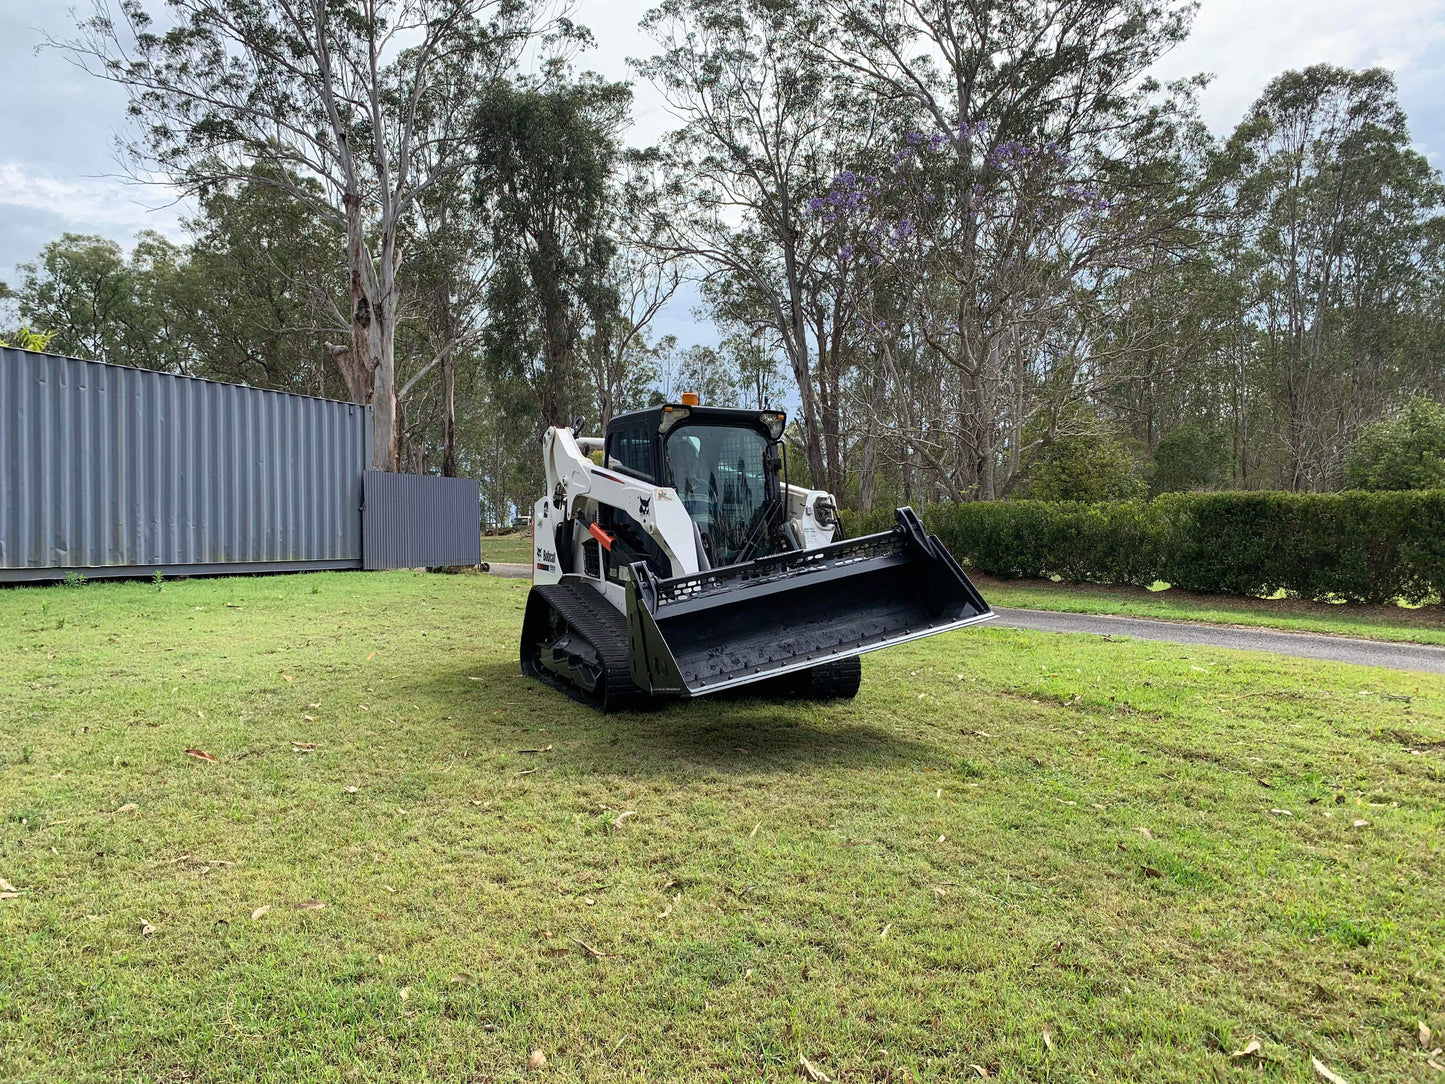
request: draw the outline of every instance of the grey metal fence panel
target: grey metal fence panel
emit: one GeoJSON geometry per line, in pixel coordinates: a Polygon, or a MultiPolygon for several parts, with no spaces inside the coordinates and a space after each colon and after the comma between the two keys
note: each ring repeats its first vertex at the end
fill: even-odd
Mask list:
{"type": "Polygon", "coordinates": [[[364,567],[370,570],[421,567],[468,566],[480,564],[480,493],[478,480],[387,473],[367,471],[364,483],[364,567]]]}
{"type": "Polygon", "coordinates": [[[0,348],[0,581],[53,578],[73,569],[90,576],[147,574],[157,568],[174,573],[360,567],[362,475],[369,461],[369,409],[357,405],[17,350],[0,348]]]}

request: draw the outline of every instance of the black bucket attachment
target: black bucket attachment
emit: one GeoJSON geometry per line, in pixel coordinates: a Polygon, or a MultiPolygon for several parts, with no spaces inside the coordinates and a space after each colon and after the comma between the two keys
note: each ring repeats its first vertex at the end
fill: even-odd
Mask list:
{"type": "Polygon", "coordinates": [[[911,508],[896,510],[897,524],[892,530],[811,550],[791,552],[685,577],[658,579],[644,563],[631,564],[627,617],[631,673],[638,687],[657,694],[704,695],[988,620],[995,616],[939,539],[928,534],[911,508]]]}

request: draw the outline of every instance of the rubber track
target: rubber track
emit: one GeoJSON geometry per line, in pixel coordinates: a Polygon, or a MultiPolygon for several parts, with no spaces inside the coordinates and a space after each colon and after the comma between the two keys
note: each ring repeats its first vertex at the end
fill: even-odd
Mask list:
{"type": "Polygon", "coordinates": [[[653,698],[637,687],[631,676],[625,616],[609,603],[601,593],[588,584],[564,583],[534,586],[530,595],[540,597],[562,617],[571,631],[595,649],[604,667],[603,697],[599,699],[544,670],[531,674],[575,699],[606,712],[645,709],[653,698]]]}
{"type": "Polygon", "coordinates": [[[855,697],[861,684],[861,658],[853,656],[814,667],[807,673],[809,681],[803,694],[812,699],[826,700],[851,699],[855,697]]]}

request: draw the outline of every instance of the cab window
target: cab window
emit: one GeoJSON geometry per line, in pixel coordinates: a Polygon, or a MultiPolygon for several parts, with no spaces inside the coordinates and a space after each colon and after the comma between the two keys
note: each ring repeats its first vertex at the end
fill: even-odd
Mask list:
{"type": "Polygon", "coordinates": [[[655,434],[647,429],[633,428],[615,431],[609,438],[608,460],[610,465],[615,459],[615,465],[649,480],[656,480],[657,473],[654,455],[655,434]]]}

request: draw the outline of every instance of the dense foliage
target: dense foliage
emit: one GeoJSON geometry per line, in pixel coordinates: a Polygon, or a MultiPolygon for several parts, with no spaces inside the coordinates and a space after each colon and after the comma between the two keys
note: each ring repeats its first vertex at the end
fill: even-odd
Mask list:
{"type": "MultiPolygon", "coordinates": [[[[1159,581],[1192,591],[1241,595],[1284,595],[1306,599],[1378,603],[1399,599],[1416,603],[1445,596],[1445,490],[1377,493],[1297,494],[1276,491],[1168,494],[1155,499],[1092,503],[1023,500],[933,505],[924,510],[924,521],[962,562],[984,574],[1001,578],[1058,578],[1072,582],[1121,583],[1148,586],[1159,581]]],[[[893,515],[879,511],[866,516],[843,514],[850,535],[886,529],[893,515]]]]}
{"type": "Polygon", "coordinates": [[[990,4],[664,0],[641,21],[653,49],[633,66],[664,98],[677,127],[648,149],[627,146],[632,87],[576,72],[572,59],[589,32],[536,0],[378,0],[359,13],[327,0],[127,0],[54,45],[127,91],[137,120],[132,163],[196,200],[186,244],[143,234],[128,251],[112,239],[66,236],[46,246],[8,295],[14,318],[67,354],[370,402],[378,412],[378,461],[395,469],[478,474],[497,518],[530,501],[537,483],[535,437],[582,414],[591,423],[688,389],[714,404],[788,405],[796,474],[855,508],[1023,497],[1090,501],[1214,489],[1315,491],[1440,485],[1439,405],[1445,397],[1445,188],[1412,141],[1390,72],[1317,65],[1277,75],[1223,139],[1204,127],[1195,102],[1203,77],[1160,85],[1155,63],[1188,35],[1194,6],[1174,0],[991,0],[990,4]],[[655,323],[686,278],[696,283],[701,343],[660,335],[655,323]]]}
{"type": "Polygon", "coordinates": [[[1445,406],[1418,397],[1396,416],[1373,424],[1366,428],[1352,449],[1346,464],[1346,479],[1352,487],[1373,490],[1396,490],[1434,488],[1445,488],[1445,406]]]}

